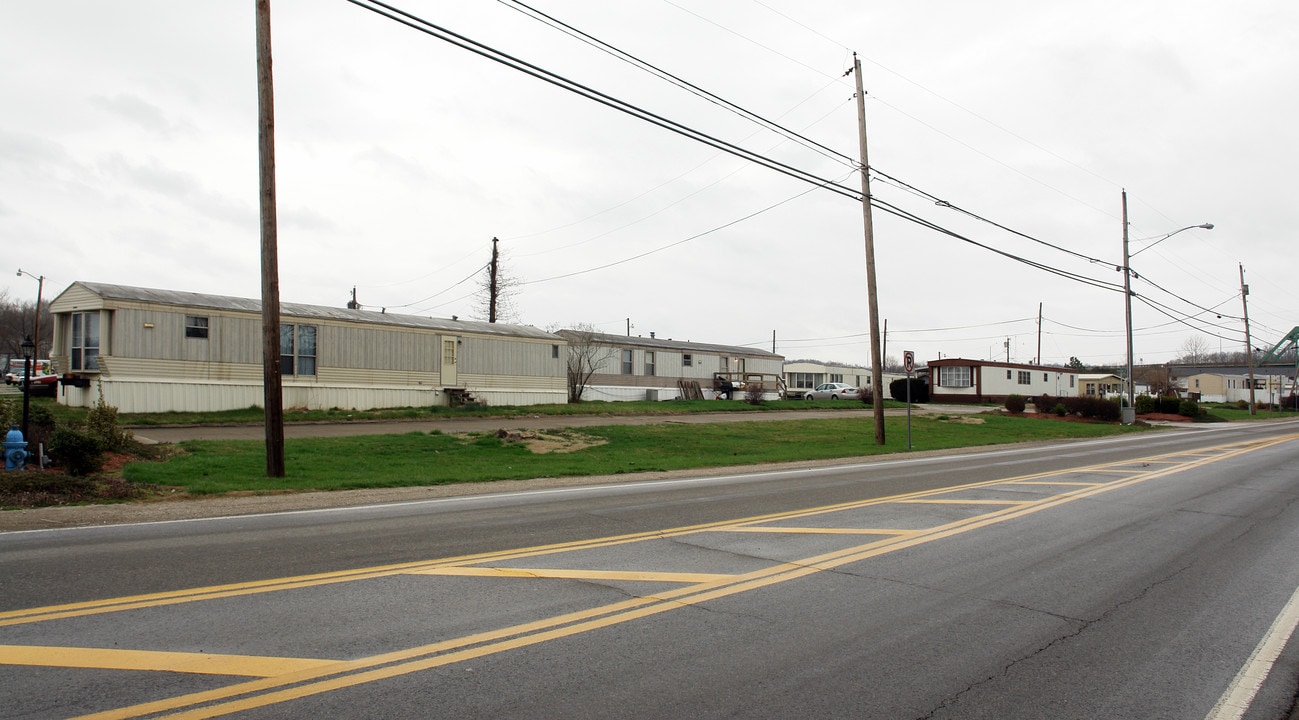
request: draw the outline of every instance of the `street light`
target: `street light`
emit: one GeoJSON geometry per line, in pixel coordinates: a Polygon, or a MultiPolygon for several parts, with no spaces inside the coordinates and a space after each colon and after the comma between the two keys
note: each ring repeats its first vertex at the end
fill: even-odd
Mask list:
{"type": "Polygon", "coordinates": [[[24,377],[22,386],[23,394],[23,408],[22,429],[24,441],[29,437],[29,427],[30,383],[32,350],[35,347],[29,334],[21,344],[24,356],[24,377]]]}
{"type": "Polygon", "coordinates": [[[38,280],[38,293],[34,326],[35,334],[34,357],[39,361],[40,321],[43,286],[44,277],[35,275],[18,268],[17,273],[18,278],[24,275],[38,280]]]}
{"type": "Polygon", "coordinates": [[[1181,228],[1165,235],[1135,253],[1129,254],[1129,230],[1126,190],[1122,190],[1123,253],[1123,265],[1119,270],[1123,272],[1125,306],[1126,332],[1127,406],[1121,409],[1121,423],[1130,424],[1135,421],[1135,412],[1134,405],[1135,397],[1133,377],[1133,347],[1131,275],[1130,258],[1140,253],[1178,233],[1195,228],[1211,230],[1215,227],[1211,222],[1181,228]]]}

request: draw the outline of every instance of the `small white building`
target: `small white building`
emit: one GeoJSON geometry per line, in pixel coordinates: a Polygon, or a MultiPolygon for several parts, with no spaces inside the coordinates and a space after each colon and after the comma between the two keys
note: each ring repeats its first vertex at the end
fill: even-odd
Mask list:
{"type": "Polygon", "coordinates": [[[1015,394],[1028,398],[1046,395],[1054,397],[1075,396],[1078,392],[1079,375],[1075,369],[1064,367],[1053,367],[956,358],[945,358],[928,361],[931,402],[978,403],[1002,403],[1008,395],[1015,394]]]}
{"type": "MultiPolygon", "coordinates": [[[[845,383],[858,388],[871,388],[873,381],[872,371],[869,367],[818,362],[814,360],[798,360],[784,363],[783,370],[787,392],[791,395],[800,390],[810,390],[824,383],[845,383]]],[[[904,378],[906,374],[890,373],[884,372],[881,376],[887,398],[889,384],[899,378],[904,378]]]]}
{"type": "MultiPolygon", "coordinates": [[[[561,337],[529,326],[442,319],[282,302],[279,345],[284,407],[313,409],[435,406],[461,401],[513,405],[566,402],[566,341],[561,337]]],[[[105,401],[125,412],[214,411],[264,405],[263,331],[260,300],[75,281],[50,303],[55,328],[51,361],[61,377],[60,403],[80,407],[92,406],[102,390],[105,401]]]]}

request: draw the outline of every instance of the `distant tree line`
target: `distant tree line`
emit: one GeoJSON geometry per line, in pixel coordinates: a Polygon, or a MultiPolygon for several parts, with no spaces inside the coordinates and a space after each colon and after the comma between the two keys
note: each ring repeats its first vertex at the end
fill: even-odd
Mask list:
{"type": "MultiPolygon", "coordinates": [[[[34,301],[18,301],[10,298],[8,290],[0,290],[0,355],[21,358],[23,353],[22,344],[25,337],[31,335],[34,343],[36,341],[35,332],[36,318],[34,301]]],[[[40,357],[48,357],[52,346],[53,328],[53,319],[49,309],[48,301],[42,300],[40,327],[40,357]]]]}

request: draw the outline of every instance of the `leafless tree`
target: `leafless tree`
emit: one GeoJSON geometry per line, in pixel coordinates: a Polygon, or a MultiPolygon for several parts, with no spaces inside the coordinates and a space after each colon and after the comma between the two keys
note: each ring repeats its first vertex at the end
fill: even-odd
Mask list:
{"type": "MultiPolygon", "coordinates": [[[[0,290],[0,355],[22,358],[22,341],[36,330],[34,302],[20,302],[10,298],[7,290],[0,290]]],[[[49,309],[48,301],[43,299],[41,304],[40,339],[40,355],[47,358],[52,346],[53,322],[49,309]]],[[[33,337],[34,342],[38,339],[33,337]]]]}
{"type": "Polygon", "coordinates": [[[601,335],[592,324],[580,323],[568,329],[556,332],[568,341],[567,374],[569,403],[579,403],[592,377],[617,357],[618,348],[599,342],[601,335]]]}
{"type": "Polygon", "coordinates": [[[507,270],[505,260],[497,248],[498,240],[493,237],[493,247],[491,259],[479,274],[478,284],[479,288],[475,295],[475,304],[473,315],[475,319],[490,322],[519,323],[520,317],[515,300],[518,295],[521,281],[507,270]]]}
{"type": "Polygon", "coordinates": [[[1207,340],[1202,335],[1192,335],[1187,337],[1182,346],[1182,350],[1184,354],[1182,360],[1190,364],[1198,364],[1204,361],[1207,354],[1210,348],[1207,340]]]}

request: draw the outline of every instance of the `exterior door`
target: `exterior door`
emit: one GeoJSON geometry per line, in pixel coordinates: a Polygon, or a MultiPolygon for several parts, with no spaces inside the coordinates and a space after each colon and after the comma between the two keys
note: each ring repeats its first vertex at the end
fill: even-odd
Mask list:
{"type": "Polygon", "coordinates": [[[455,386],[458,382],[457,366],[458,338],[454,337],[443,336],[442,341],[441,376],[442,386],[455,386]]]}

